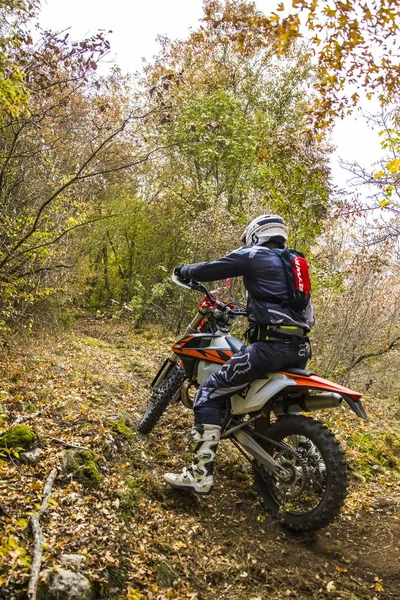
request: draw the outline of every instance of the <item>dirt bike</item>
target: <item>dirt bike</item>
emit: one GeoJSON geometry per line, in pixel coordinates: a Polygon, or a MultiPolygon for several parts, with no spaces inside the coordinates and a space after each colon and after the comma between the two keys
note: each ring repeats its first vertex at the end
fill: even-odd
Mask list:
{"type": "MultiPolygon", "coordinates": [[[[341,510],[347,491],[347,466],[343,451],[333,433],[319,421],[301,414],[338,407],[344,401],[358,417],[368,418],[360,400],[362,394],[320,377],[315,372],[289,367],[281,372],[272,373],[254,381],[241,392],[228,399],[222,426],[221,440],[228,438],[251,464],[254,476],[254,486],[266,510],[287,528],[297,532],[315,531],[329,524],[341,510]]],[[[173,345],[173,354],[167,358],[151,384],[151,400],[137,428],[142,433],[149,433],[156,424],[168,405],[180,402],[189,409],[193,409],[193,398],[196,388],[244,346],[241,341],[229,333],[234,319],[247,313],[233,303],[222,302],[201,283],[177,278],[174,274],[173,281],[186,288],[200,291],[205,295],[198,306],[198,311],[182,338],[173,345]]]]}

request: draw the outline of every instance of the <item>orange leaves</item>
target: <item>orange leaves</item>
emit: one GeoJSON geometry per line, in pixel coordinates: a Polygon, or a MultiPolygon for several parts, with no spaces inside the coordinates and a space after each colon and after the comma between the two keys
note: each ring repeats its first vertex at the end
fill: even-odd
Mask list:
{"type": "Polygon", "coordinates": [[[298,14],[293,14],[295,15],[290,15],[282,20],[275,28],[275,35],[277,39],[278,43],[277,48],[277,52],[278,56],[282,55],[291,45],[292,42],[297,38],[301,36],[300,29],[300,20],[298,14]]]}
{"type": "Polygon", "coordinates": [[[285,45],[287,44],[290,38],[290,32],[288,31],[284,31],[279,34],[279,40],[285,45]]]}
{"type": "Polygon", "coordinates": [[[274,45],[277,56],[284,55],[298,38],[310,39],[316,57],[318,69],[324,67],[327,72],[321,81],[317,79],[314,86],[320,98],[316,98],[313,109],[314,121],[330,123],[336,115],[342,116],[352,110],[348,100],[354,105],[359,102],[361,94],[358,90],[350,96],[345,92],[349,81],[363,90],[363,94],[371,99],[375,94],[380,98],[382,105],[392,102],[400,93],[400,81],[396,59],[390,51],[388,42],[396,33],[400,26],[400,6],[398,2],[383,3],[367,3],[361,0],[292,0],[291,5],[280,1],[275,11],[264,17],[260,12],[256,20],[252,14],[253,22],[250,26],[250,17],[243,13],[233,24],[233,17],[226,11],[218,22],[218,26],[235,25],[237,39],[249,26],[257,28],[257,22],[265,41],[274,45]],[[300,18],[305,12],[305,17],[300,28],[300,18]],[[304,32],[304,26],[311,32],[311,36],[304,32]],[[287,16],[281,15],[285,10],[290,12],[287,16]]]}

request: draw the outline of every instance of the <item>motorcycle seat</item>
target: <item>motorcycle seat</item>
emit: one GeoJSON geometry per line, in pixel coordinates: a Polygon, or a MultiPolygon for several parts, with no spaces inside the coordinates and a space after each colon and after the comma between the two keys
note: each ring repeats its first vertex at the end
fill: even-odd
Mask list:
{"type": "Polygon", "coordinates": [[[234,354],[238,353],[240,351],[244,344],[238,339],[233,336],[227,336],[226,339],[231,349],[234,354]]]}
{"type": "Polygon", "coordinates": [[[296,375],[304,376],[308,377],[316,374],[315,372],[298,368],[288,368],[283,370],[281,370],[285,373],[296,375]]]}

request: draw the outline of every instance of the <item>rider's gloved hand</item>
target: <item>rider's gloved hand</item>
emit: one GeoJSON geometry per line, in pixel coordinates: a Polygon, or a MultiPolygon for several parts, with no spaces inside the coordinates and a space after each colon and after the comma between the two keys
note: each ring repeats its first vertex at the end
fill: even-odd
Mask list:
{"type": "Polygon", "coordinates": [[[176,266],[174,269],[174,275],[179,278],[182,278],[181,272],[182,266],[176,266]]]}

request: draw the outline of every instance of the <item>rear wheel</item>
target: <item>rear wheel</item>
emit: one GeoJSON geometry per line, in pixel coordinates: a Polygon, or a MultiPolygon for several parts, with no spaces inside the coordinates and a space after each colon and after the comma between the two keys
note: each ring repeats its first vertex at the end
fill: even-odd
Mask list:
{"type": "Polygon", "coordinates": [[[138,431],[144,434],[149,433],[157,423],[166,409],[168,405],[174,398],[186,378],[185,370],[176,364],[171,367],[171,368],[164,379],[153,387],[151,391],[150,401],[143,416],[138,425],[138,431]]]}
{"type": "Polygon", "coordinates": [[[278,517],[284,527],[297,532],[311,532],[326,526],[335,518],[343,505],[347,489],[347,467],[343,452],[334,435],[320,422],[301,415],[288,415],[279,418],[275,423],[261,431],[257,428],[260,435],[258,441],[291,476],[284,482],[280,480],[261,465],[255,464],[255,486],[264,501],[264,505],[273,515],[278,517]],[[281,443],[280,447],[263,440],[262,435],[281,443]]]}

